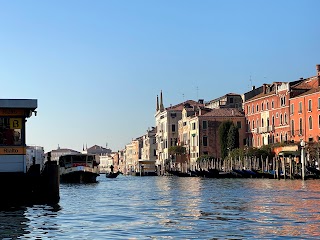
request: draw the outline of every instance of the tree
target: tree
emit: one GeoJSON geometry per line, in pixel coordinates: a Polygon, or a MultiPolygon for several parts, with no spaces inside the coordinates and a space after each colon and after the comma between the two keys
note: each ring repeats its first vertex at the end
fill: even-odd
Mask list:
{"type": "Polygon", "coordinates": [[[181,146],[171,146],[169,149],[169,153],[172,154],[177,155],[181,155],[186,153],[186,148],[181,146]]]}
{"type": "Polygon", "coordinates": [[[219,134],[219,140],[221,148],[221,157],[224,158],[227,156],[228,152],[228,136],[229,130],[231,126],[232,124],[233,126],[233,122],[232,122],[228,120],[221,123],[218,130],[219,134]]]}
{"type": "Polygon", "coordinates": [[[233,124],[232,124],[229,129],[227,137],[227,147],[229,150],[230,151],[234,149],[239,147],[239,132],[237,126],[236,126],[233,124]]]}

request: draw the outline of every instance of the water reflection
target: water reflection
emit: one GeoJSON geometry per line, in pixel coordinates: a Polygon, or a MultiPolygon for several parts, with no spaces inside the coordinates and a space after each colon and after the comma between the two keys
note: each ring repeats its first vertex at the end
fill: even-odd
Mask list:
{"type": "Polygon", "coordinates": [[[222,239],[275,239],[280,238],[317,239],[320,222],[320,181],[301,181],[258,179],[214,179],[167,177],[130,177],[120,176],[114,181],[105,178],[100,178],[100,183],[93,185],[61,185],[60,193],[61,199],[59,205],[53,206],[39,205],[0,213],[0,229],[1,237],[29,239],[67,239],[71,238],[80,239],[222,239]]]}
{"type": "Polygon", "coordinates": [[[262,191],[253,198],[253,199],[250,211],[255,214],[255,219],[259,226],[257,226],[257,230],[260,235],[287,236],[304,237],[316,237],[319,235],[320,213],[320,202],[319,204],[320,194],[319,181],[309,181],[305,182],[299,181],[272,181],[268,182],[271,187],[269,190],[261,187],[261,185],[257,186],[260,183],[256,181],[250,184],[254,189],[258,188],[262,191]]]}
{"type": "Polygon", "coordinates": [[[26,223],[26,228],[32,230],[22,236],[25,238],[33,238],[33,236],[40,236],[48,238],[55,238],[53,237],[58,233],[60,228],[60,224],[58,222],[55,218],[57,217],[58,213],[61,209],[60,205],[56,204],[54,205],[35,205],[31,207],[29,207],[25,210],[24,215],[28,220],[26,223]]]}
{"type": "Polygon", "coordinates": [[[26,208],[10,208],[12,209],[2,210],[0,212],[0,239],[7,238],[15,239],[25,234],[29,233],[29,230],[27,229],[27,225],[29,221],[24,215],[26,208]]]}

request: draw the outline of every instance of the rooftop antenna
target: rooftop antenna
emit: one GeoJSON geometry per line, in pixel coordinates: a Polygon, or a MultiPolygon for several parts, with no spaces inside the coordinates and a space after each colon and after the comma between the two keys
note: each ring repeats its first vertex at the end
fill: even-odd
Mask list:
{"type": "Polygon", "coordinates": [[[252,82],[251,74],[249,78],[250,83],[248,87],[250,91],[251,89],[252,91],[252,85],[253,87],[252,82]]]}
{"type": "Polygon", "coordinates": [[[184,92],[182,95],[183,99],[183,103],[184,101],[184,92]]]}

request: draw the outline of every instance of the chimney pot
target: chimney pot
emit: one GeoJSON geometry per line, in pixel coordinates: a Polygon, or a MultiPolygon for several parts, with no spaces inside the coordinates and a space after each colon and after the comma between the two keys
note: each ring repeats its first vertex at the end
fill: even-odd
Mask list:
{"type": "Polygon", "coordinates": [[[319,75],[320,77],[320,64],[317,64],[316,67],[318,77],[319,75]]]}

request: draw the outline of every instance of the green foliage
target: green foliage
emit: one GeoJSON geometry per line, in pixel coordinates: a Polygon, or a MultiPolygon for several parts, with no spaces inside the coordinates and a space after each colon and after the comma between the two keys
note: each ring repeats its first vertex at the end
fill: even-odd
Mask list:
{"type": "Polygon", "coordinates": [[[202,162],[208,160],[214,159],[214,157],[212,156],[207,155],[203,155],[199,157],[198,157],[196,161],[197,163],[202,162]]]}
{"type": "Polygon", "coordinates": [[[221,157],[224,158],[228,155],[228,150],[231,151],[234,149],[239,147],[239,133],[238,129],[236,125],[234,125],[232,121],[228,120],[221,123],[218,130],[219,134],[219,140],[221,148],[221,157]]]}
{"type": "Polygon", "coordinates": [[[237,127],[233,124],[232,124],[229,129],[227,137],[227,148],[229,148],[229,150],[232,150],[239,147],[239,132],[237,127]]]}
{"type": "Polygon", "coordinates": [[[178,155],[182,155],[186,153],[186,148],[181,146],[171,146],[169,149],[169,153],[172,154],[178,155]]]}
{"type": "Polygon", "coordinates": [[[234,124],[230,121],[225,121],[221,123],[218,130],[219,136],[219,141],[221,148],[221,157],[224,158],[227,156],[228,152],[228,134],[230,127],[234,124]]]}
{"type": "Polygon", "coordinates": [[[247,148],[238,148],[234,149],[230,152],[230,156],[233,158],[239,158],[239,156],[242,160],[245,156],[252,157],[256,157],[260,158],[262,156],[263,159],[266,159],[268,156],[270,160],[274,155],[273,149],[273,145],[265,145],[260,148],[255,148],[251,147],[247,148]]]}

